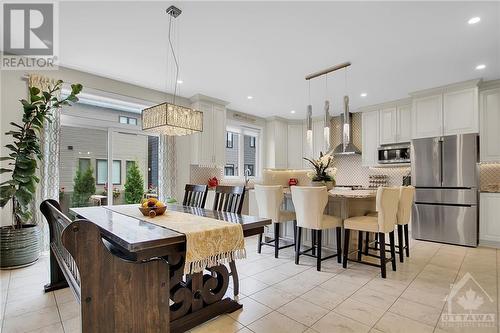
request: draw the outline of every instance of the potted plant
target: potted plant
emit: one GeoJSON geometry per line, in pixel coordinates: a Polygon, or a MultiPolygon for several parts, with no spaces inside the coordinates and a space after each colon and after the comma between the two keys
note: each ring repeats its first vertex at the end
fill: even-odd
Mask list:
{"type": "Polygon", "coordinates": [[[329,190],[335,186],[335,182],[336,168],[330,166],[333,160],[332,156],[328,154],[324,156],[321,151],[319,159],[315,159],[303,158],[312,164],[314,170],[308,173],[308,177],[311,179],[311,185],[316,186],[326,186],[329,190]]]}
{"type": "Polygon", "coordinates": [[[58,98],[56,94],[62,87],[62,81],[58,81],[44,92],[35,87],[29,87],[29,100],[20,99],[23,109],[22,124],[11,122],[12,128],[7,134],[13,137],[12,143],[5,146],[10,152],[8,156],[1,157],[0,161],[7,164],[5,168],[0,168],[0,174],[10,174],[9,179],[0,183],[0,207],[4,208],[11,201],[13,225],[0,227],[0,268],[29,265],[38,259],[40,251],[40,229],[37,224],[38,221],[34,220],[31,208],[36,192],[36,188],[39,178],[35,175],[38,167],[38,162],[44,158],[40,146],[40,137],[45,121],[52,122],[52,111],[65,105],[69,105],[78,101],[77,96],[83,87],[78,83],[71,86],[72,90],[69,96],[63,99],[58,98]]]}

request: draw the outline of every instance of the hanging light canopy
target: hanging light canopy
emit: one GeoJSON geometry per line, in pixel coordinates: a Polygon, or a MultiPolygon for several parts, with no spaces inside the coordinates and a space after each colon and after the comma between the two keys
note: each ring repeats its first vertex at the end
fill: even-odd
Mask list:
{"type": "Polygon", "coordinates": [[[161,134],[172,136],[178,136],[187,135],[203,131],[203,113],[188,107],[175,104],[177,89],[179,69],[177,58],[171,40],[172,20],[178,17],[182,11],[178,8],[174,6],[170,6],[166,11],[169,16],[169,25],[168,38],[169,44],[176,67],[176,71],[174,85],[174,95],[171,103],[165,102],[142,110],[142,128],[145,132],[161,134]]]}

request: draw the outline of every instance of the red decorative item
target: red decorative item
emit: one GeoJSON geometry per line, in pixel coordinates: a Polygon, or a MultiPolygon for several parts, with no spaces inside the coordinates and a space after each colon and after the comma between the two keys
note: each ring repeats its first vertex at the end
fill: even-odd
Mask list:
{"type": "Polygon", "coordinates": [[[298,179],[296,178],[290,178],[288,182],[289,187],[290,186],[293,186],[298,184],[298,179]]]}
{"type": "Polygon", "coordinates": [[[208,180],[208,186],[212,188],[218,186],[219,182],[220,181],[216,178],[218,177],[213,177],[208,180]]]}

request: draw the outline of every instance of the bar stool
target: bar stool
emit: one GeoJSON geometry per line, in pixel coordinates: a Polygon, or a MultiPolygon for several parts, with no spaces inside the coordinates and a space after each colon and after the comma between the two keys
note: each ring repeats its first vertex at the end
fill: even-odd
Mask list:
{"type": "Polygon", "coordinates": [[[295,212],[287,211],[281,209],[284,197],[283,186],[279,185],[255,185],[255,195],[259,216],[272,219],[274,230],[274,239],[262,242],[262,234],[259,234],[257,253],[261,253],[262,245],[273,246],[274,248],[274,254],[275,258],[278,258],[279,250],[291,247],[295,245],[296,235],[295,228],[296,224],[295,217],[295,212]],[[280,235],[279,237],[280,229],[280,224],[289,221],[294,221],[294,243],[280,247],[279,245],[280,235]]]}
{"type": "MultiPolygon", "coordinates": [[[[397,223],[398,243],[399,244],[395,245],[397,249],[396,253],[398,253],[400,262],[404,262],[403,248],[404,248],[406,257],[409,257],[409,237],[408,224],[410,223],[412,206],[415,192],[415,188],[412,186],[401,186],[400,191],[399,202],[397,216],[397,223]],[[404,234],[404,240],[403,237],[403,232],[404,234]]],[[[377,212],[372,212],[367,214],[367,216],[373,216],[378,217],[377,212]]],[[[378,242],[376,239],[376,243],[375,249],[377,248],[378,242]]],[[[368,246],[365,249],[367,252],[368,246]]],[[[368,232],[367,234],[367,240],[368,238],[368,232]]]]}
{"type": "Polygon", "coordinates": [[[321,271],[321,261],[337,256],[338,263],[341,263],[341,230],[342,222],[340,218],[335,216],[324,215],[324,211],[328,201],[328,193],[326,187],[316,187],[292,186],[291,189],[293,203],[295,208],[297,225],[296,238],[295,264],[299,264],[299,257],[303,254],[317,259],[317,271],[321,271]],[[331,229],[336,228],[337,253],[326,257],[322,259],[322,234],[323,230],[331,229]],[[312,247],[304,251],[300,251],[302,228],[311,229],[313,237],[312,247]],[[315,251],[310,255],[308,251],[315,251]]]}
{"type": "Polygon", "coordinates": [[[392,264],[392,271],[396,270],[395,250],[394,241],[394,230],[397,220],[397,214],[398,210],[400,189],[396,188],[379,187],[377,191],[376,202],[378,216],[361,216],[351,217],[344,220],[344,228],[345,232],[344,239],[344,252],[343,267],[347,268],[349,250],[350,230],[358,230],[358,241],[357,260],[349,259],[353,261],[378,267],[380,267],[382,278],[386,278],[386,265],[390,260],[392,264]],[[380,257],[366,252],[365,255],[375,257],[380,259],[380,265],[375,264],[368,262],[362,261],[363,249],[363,232],[368,232],[377,233],[380,246],[380,257]],[[386,258],[385,243],[385,233],[389,234],[391,258],[386,258]]]}

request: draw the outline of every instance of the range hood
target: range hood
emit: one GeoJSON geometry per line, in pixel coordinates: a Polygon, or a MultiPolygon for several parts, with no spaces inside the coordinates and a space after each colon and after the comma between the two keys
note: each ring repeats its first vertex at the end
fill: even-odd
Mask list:
{"type": "Polygon", "coordinates": [[[349,110],[349,98],[346,94],[344,97],[344,112],[341,118],[343,126],[342,127],[342,143],[340,144],[332,150],[328,152],[334,155],[348,155],[361,154],[361,151],[351,142],[352,126],[351,122],[351,118],[349,110]]]}

